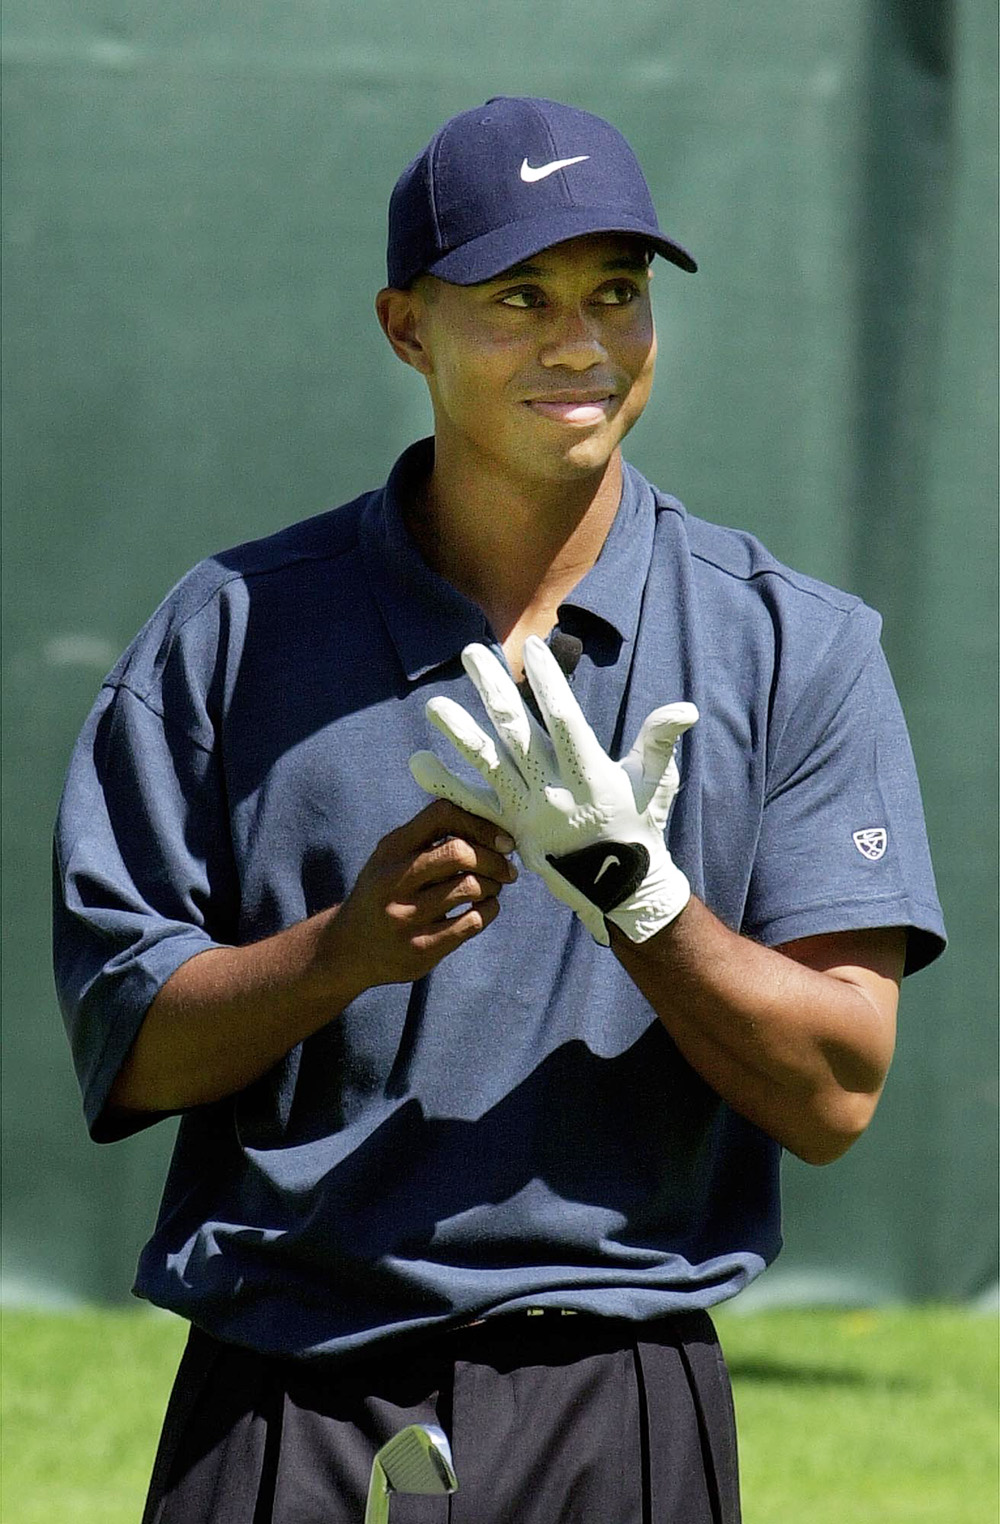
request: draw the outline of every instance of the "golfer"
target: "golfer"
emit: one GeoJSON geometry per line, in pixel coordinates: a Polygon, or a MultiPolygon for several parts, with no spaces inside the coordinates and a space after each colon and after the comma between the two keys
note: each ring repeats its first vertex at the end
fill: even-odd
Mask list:
{"type": "Polygon", "coordinates": [[[155,1464],[145,1524],[358,1524],[374,1451],[408,1423],[439,1423],[451,1443],[460,1488],[453,1498],[396,1499],[393,1519],[471,1524],[731,1524],[740,1514],[730,1386],[707,1310],[744,1289],[778,1255],[781,1150],[818,1165],[838,1158],[869,1125],[891,1062],[899,982],[944,946],[911,751],[872,612],[856,598],[781,566],[753,536],[696,518],[623,461],[621,445],[649,399],[657,350],[649,292],[654,269],[679,303],[695,260],[660,227],[637,159],[612,125],[549,100],[501,98],[452,118],[398,180],[389,208],[388,279],[375,304],[390,349],[428,385],[435,434],[406,450],[382,487],[319,517],[204,561],[172,591],[107,679],[73,757],[57,827],[56,968],[92,1136],[107,1142],[179,1113],[176,1153],[134,1290],[192,1325],[155,1464]]]}

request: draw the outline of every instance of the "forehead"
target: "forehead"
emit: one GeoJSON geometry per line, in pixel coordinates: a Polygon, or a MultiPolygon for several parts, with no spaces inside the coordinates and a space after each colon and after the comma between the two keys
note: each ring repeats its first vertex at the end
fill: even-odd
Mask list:
{"type": "Polygon", "coordinates": [[[543,278],[582,272],[600,274],[623,270],[641,271],[648,267],[650,256],[649,246],[639,237],[614,233],[600,233],[578,237],[551,246],[501,272],[483,285],[489,285],[514,279],[543,278]]]}

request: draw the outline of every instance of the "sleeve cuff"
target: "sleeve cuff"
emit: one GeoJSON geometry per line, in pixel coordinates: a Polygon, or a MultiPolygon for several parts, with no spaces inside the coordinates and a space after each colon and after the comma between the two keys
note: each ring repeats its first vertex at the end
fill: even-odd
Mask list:
{"type": "Polygon", "coordinates": [[[98,1057],[88,1074],[82,1077],[85,1119],[92,1139],[97,1142],[111,1142],[143,1130],[172,1113],[121,1111],[108,1105],[108,1095],[155,997],[177,969],[191,958],[220,944],[187,926],[181,931],[161,936],[117,970],[111,963],[89,991],[80,1013],[85,1020],[88,1008],[96,1013],[101,1005],[116,1012],[116,1017],[98,1057]]]}
{"type": "Polygon", "coordinates": [[[946,932],[937,908],[894,897],[879,901],[833,903],[772,917],[760,924],[743,926],[742,931],[771,948],[804,937],[845,931],[900,926],[908,932],[904,976],[917,972],[940,956],[947,944],[946,932]]]}

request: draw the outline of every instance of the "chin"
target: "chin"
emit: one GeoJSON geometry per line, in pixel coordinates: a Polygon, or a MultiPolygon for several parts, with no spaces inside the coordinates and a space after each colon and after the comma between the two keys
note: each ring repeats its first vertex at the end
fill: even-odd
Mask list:
{"type": "Polygon", "coordinates": [[[582,443],[565,451],[544,453],[537,451],[527,452],[520,458],[518,474],[526,478],[541,481],[572,483],[602,475],[616,451],[617,444],[610,449],[600,449],[588,448],[582,443]]]}
{"type": "Polygon", "coordinates": [[[603,473],[619,449],[624,434],[616,431],[611,439],[604,435],[597,435],[574,442],[563,452],[562,457],[567,474],[574,477],[603,473]]]}

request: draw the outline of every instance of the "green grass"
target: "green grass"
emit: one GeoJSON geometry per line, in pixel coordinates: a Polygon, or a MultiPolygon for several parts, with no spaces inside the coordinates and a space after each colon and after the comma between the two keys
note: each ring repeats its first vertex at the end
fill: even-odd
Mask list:
{"type": "Polygon", "coordinates": [[[181,1321],[140,1311],[93,1311],[76,1313],[4,1312],[2,1323],[2,1469],[0,1473],[1,1524],[138,1524],[165,1404],[186,1335],[181,1321]]]}
{"type": "MultiPolygon", "coordinates": [[[[742,1315],[726,1311],[716,1319],[733,1375],[741,1439],[745,1524],[996,1524],[998,1514],[997,1457],[997,1321],[942,1308],[849,1312],[785,1311],[742,1315]]],[[[162,1413],[185,1333],[180,1322],[142,1312],[93,1311],[61,1314],[9,1311],[3,1318],[2,1524],[137,1524],[162,1413]]]]}
{"type": "Polygon", "coordinates": [[[732,1374],[738,1421],[746,1524],[998,1524],[998,1320],[945,1309],[888,1309],[846,1312],[784,1311],[742,1316],[730,1310],[716,1321],[732,1374]]]}

